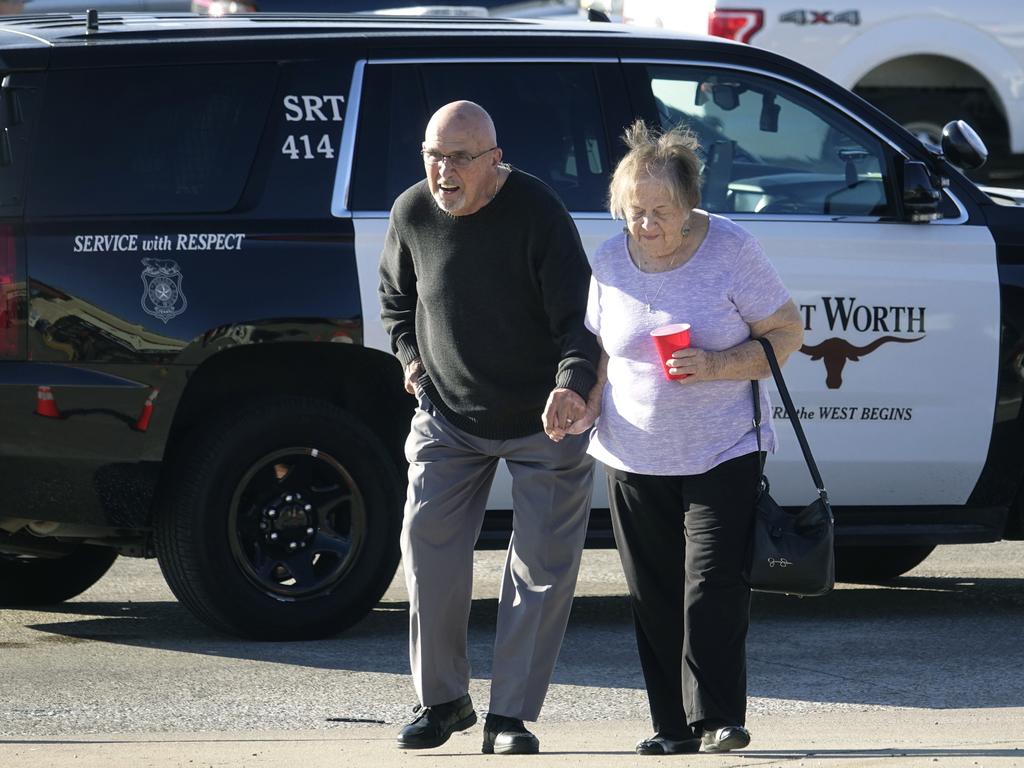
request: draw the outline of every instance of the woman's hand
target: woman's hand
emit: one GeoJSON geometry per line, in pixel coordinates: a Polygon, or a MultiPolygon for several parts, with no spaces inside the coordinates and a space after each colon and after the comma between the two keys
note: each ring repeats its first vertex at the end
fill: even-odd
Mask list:
{"type": "Polygon", "coordinates": [[[714,380],[744,380],[770,378],[771,372],[763,348],[755,339],[765,336],[772,345],[781,367],[791,353],[800,348],[803,337],[803,320],[794,303],[790,300],[769,317],[749,325],[751,338],[725,350],[709,351],[694,347],[674,351],[666,362],[671,374],[688,374],[688,378],[677,379],[682,384],[714,380]]]}
{"type": "Polygon", "coordinates": [[[699,348],[691,347],[683,349],[676,350],[669,359],[665,361],[669,367],[669,375],[685,375],[685,377],[676,380],[683,384],[713,380],[718,378],[718,357],[716,353],[703,350],[699,348]]]}
{"type": "Polygon", "coordinates": [[[588,431],[593,427],[601,413],[601,408],[603,393],[605,383],[602,379],[594,385],[588,395],[584,415],[565,430],[567,434],[577,435],[582,434],[588,431]]]}

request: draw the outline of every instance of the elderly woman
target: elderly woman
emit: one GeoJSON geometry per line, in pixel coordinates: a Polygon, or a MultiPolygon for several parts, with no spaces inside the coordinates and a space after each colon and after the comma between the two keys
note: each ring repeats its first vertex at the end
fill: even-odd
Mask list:
{"type": "MultiPolygon", "coordinates": [[[[750,590],[742,577],[760,469],[750,381],[772,375],[757,336],[769,339],[781,363],[802,344],[802,323],[796,306],[756,239],[729,219],[699,210],[701,180],[697,141],[683,128],[656,135],[638,120],[624,135],[629,150],[614,172],[610,192],[610,211],[627,222],[624,232],[601,244],[594,258],[587,322],[602,344],[601,379],[592,391],[586,417],[564,431],[578,434],[597,422],[588,451],[606,466],[614,534],[630,592],[638,646],[655,734],[636,745],[640,755],[726,751],[747,746],[745,645],[749,619],[750,590]],[[690,345],[660,360],[650,332],[671,323],[690,323],[690,345]]],[[[776,443],[770,420],[760,428],[764,449],[774,451],[776,443]]],[[[761,387],[761,413],[770,414],[765,387],[761,387]]]]}

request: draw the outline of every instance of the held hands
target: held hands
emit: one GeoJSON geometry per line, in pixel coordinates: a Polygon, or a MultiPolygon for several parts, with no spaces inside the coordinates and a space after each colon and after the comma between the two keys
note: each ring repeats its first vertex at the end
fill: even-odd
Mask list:
{"type": "Polygon", "coordinates": [[[603,380],[599,380],[592,388],[589,393],[583,418],[575,421],[565,432],[575,435],[584,433],[590,430],[595,424],[601,413],[602,400],[605,384],[603,380]]]}
{"type": "Polygon", "coordinates": [[[685,385],[693,382],[713,380],[718,378],[717,358],[715,353],[692,347],[675,350],[665,363],[669,368],[669,375],[685,375],[685,377],[676,380],[685,385]]]}
{"type": "Polygon", "coordinates": [[[405,369],[404,389],[411,395],[416,395],[416,386],[418,378],[424,373],[425,369],[421,360],[417,359],[408,364],[405,369]]]}
{"type": "Polygon", "coordinates": [[[578,434],[588,427],[576,426],[587,417],[587,405],[579,394],[567,388],[555,388],[549,395],[542,417],[542,421],[545,433],[555,442],[559,442],[568,434],[578,434]],[[579,431],[572,431],[575,427],[579,431]]]}

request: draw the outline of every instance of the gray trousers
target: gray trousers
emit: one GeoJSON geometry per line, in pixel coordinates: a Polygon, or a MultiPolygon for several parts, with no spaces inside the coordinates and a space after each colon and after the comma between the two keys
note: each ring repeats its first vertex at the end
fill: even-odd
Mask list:
{"type": "Polygon", "coordinates": [[[498,460],[504,458],[512,477],[514,523],[500,590],[489,712],[525,720],[538,719],[569,617],[584,541],[592,491],[593,462],[586,453],[586,436],[569,437],[556,444],[543,433],[506,441],[477,438],[455,427],[421,395],[406,444],[409,480],[401,544],[410,605],[410,660],[415,687],[421,703],[426,706],[447,702],[468,693],[470,677],[467,637],[472,591],[474,546],[482,525],[487,499],[498,460]]]}

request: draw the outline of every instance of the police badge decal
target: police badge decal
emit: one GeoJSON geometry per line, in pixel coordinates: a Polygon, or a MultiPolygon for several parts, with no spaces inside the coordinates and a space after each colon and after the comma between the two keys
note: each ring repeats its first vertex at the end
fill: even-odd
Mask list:
{"type": "Polygon", "coordinates": [[[145,267],[141,274],[144,287],[141,304],[146,313],[157,318],[165,323],[184,312],[187,307],[187,301],[181,287],[182,277],[178,264],[174,261],[143,257],[142,262],[145,267]]]}

